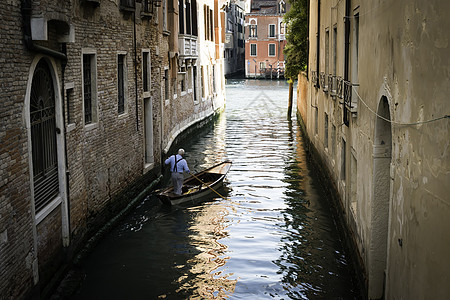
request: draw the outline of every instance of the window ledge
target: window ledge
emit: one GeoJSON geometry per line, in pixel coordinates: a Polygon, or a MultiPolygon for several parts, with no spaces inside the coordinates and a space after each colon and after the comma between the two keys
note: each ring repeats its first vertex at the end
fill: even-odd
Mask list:
{"type": "Polygon", "coordinates": [[[48,204],[40,211],[35,215],[36,223],[38,224],[44,220],[50,213],[62,203],[62,199],[61,196],[58,195],[55,199],[48,204]]]}
{"type": "Polygon", "coordinates": [[[98,123],[93,123],[85,125],[84,129],[87,131],[96,129],[98,127],[98,123]]]}
{"type": "Polygon", "coordinates": [[[154,168],[154,164],[153,162],[151,163],[145,163],[143,171],[143,174],[145,174],[154,168]]]}
{"type": "Polygon", "coordinates": [[[118,114],[118,119],[120,119],[120,120],[128,118],[128,112],[122,112],[124,113],[118,114]]]}
{"type": "Polygon", "coordinates": [[[68,133],[75,129],[76,126],[75,123],[71,123],[67,125],[66,129],[66,133],[68,133]]]}

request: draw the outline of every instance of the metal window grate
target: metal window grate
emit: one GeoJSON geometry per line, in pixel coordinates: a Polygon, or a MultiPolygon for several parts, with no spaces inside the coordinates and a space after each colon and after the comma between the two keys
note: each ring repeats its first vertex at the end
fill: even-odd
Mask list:
{"type": "Polygon", "coordinates": [[[30,113],[32,152],[33,170],[34,192],[34,199],[36,212],[40,211],[44,207],[58,195],[59,191],[59,187],[57,157],[56,134],[55,103],[55,98],[51,73],[47,63],[42,59],[37,66],[33,76],[30,101],[30,113]]]}

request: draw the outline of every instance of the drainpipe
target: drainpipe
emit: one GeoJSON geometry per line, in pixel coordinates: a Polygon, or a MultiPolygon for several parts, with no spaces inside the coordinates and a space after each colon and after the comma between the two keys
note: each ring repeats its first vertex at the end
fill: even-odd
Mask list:
{"type": "MultiPolygon", "coordinates": [[[[319,76],[320,72],[320,0],[318,0],[318,11],[317,30],[317,55],[316,68],[317,76],[319,76]]],[[[317,88],[320,88],[320,80],[317,80],[316,85],[317,88]]]]}
{"type": "MultiPolygon", "coordinates": [[[[69,104],[66,98],[65,87],[65,69],[67,65],[67,60],[61,60],[61,73],[62,89],[61,93],[62,99],[62,106],[63,114],[62,112],[63,122],[63,127],[62,132],[64,140],[64,152],[65,160],[66,182],[66,186],[67,208],[67,232],[69,233],[69,237],[70,238],[70,198],[69,178],[70,174],[68,164],[67,144],[66,127],[66,112],[64,104],[66,101],[67,109],[67,114],[69,114],[69,104]]],[[[62,54],[66,56],[67,50],[66,43],[62,43],[62,54]]],[[[70,244],[70,239],[66,242],[70,244]]]]}
{"type": "MultiPolygon", "coordinates": [[[[344,61],[344,82],[349,80],[349,55],[350,33],[350,18],[351,0],[346,0],[345,5],[345,15],[344,19],[345,23],[345,36],[344,61]]],[[[343,116],[343,123],[347,126],[349,125],[348,110],[344,103],[343,116]]],[[[345,91],[345,86],[344,89],[345,91]]]]}
{"type": "Polygon", "coordinates": [[[46,54],[53,57],[63,61],[67,61],[67,57],[65,53],[59,52],[49,48],[34,44],[32,39],[31,32],[31,26],[32,0],[22,0],[22,14],[23,24],[24,38],[24,42],[28,50],[41,53],[46,54]]]}
{"type": "Polygon", "coordinates": [[[133,44],[134,50],[134,62],[135,82],[135,102],[136,110],[135,108],[136,114],[136,130],[139,131],[139,124],[138,105],[138,84],[137,57],[137,46],[136,27],[136,9],[133,13],[133,23],[134,37],[134,46],[133,44]]]}
{"type": "Polygon", "coordinates": [[[307,57],[306,74],[307,79],[309,82],[309,73],[310,51],[309,49],[310,45],[309,33],[310,25],[310,1],[307,1],[307,39],[307,57]]]}

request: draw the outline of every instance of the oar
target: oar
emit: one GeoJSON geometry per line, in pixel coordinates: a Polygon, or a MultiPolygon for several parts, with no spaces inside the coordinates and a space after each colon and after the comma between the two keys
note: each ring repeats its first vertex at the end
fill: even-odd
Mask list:
{"type": "Polygon", "coordinates": [[[224,197],[219,193],[207,184],[203,182],[200,178],[198,178],[195,174],[191,173],[191,175],[203,184],[205,185],[219,196],[225,200],[226,200],[228,199],[224,197]]]}

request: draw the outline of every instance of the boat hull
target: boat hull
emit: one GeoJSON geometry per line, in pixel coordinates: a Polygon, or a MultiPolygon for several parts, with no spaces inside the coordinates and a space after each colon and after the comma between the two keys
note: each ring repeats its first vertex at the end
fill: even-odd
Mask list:
{"type": "Polygon", "coordinates": [[[191,201],[195,201],[202,198],[212,197],[216,195],[220,197],[216,190],[221,187],[226,176],[231,166],[231,161],[225,161],[201,172],[190,176],[183,181],[183,195],[177,195],[173,194],[173,187],[166,188],[157,193],[156,196],[165,204],[172,205],[176,205],[191,201]]]}

